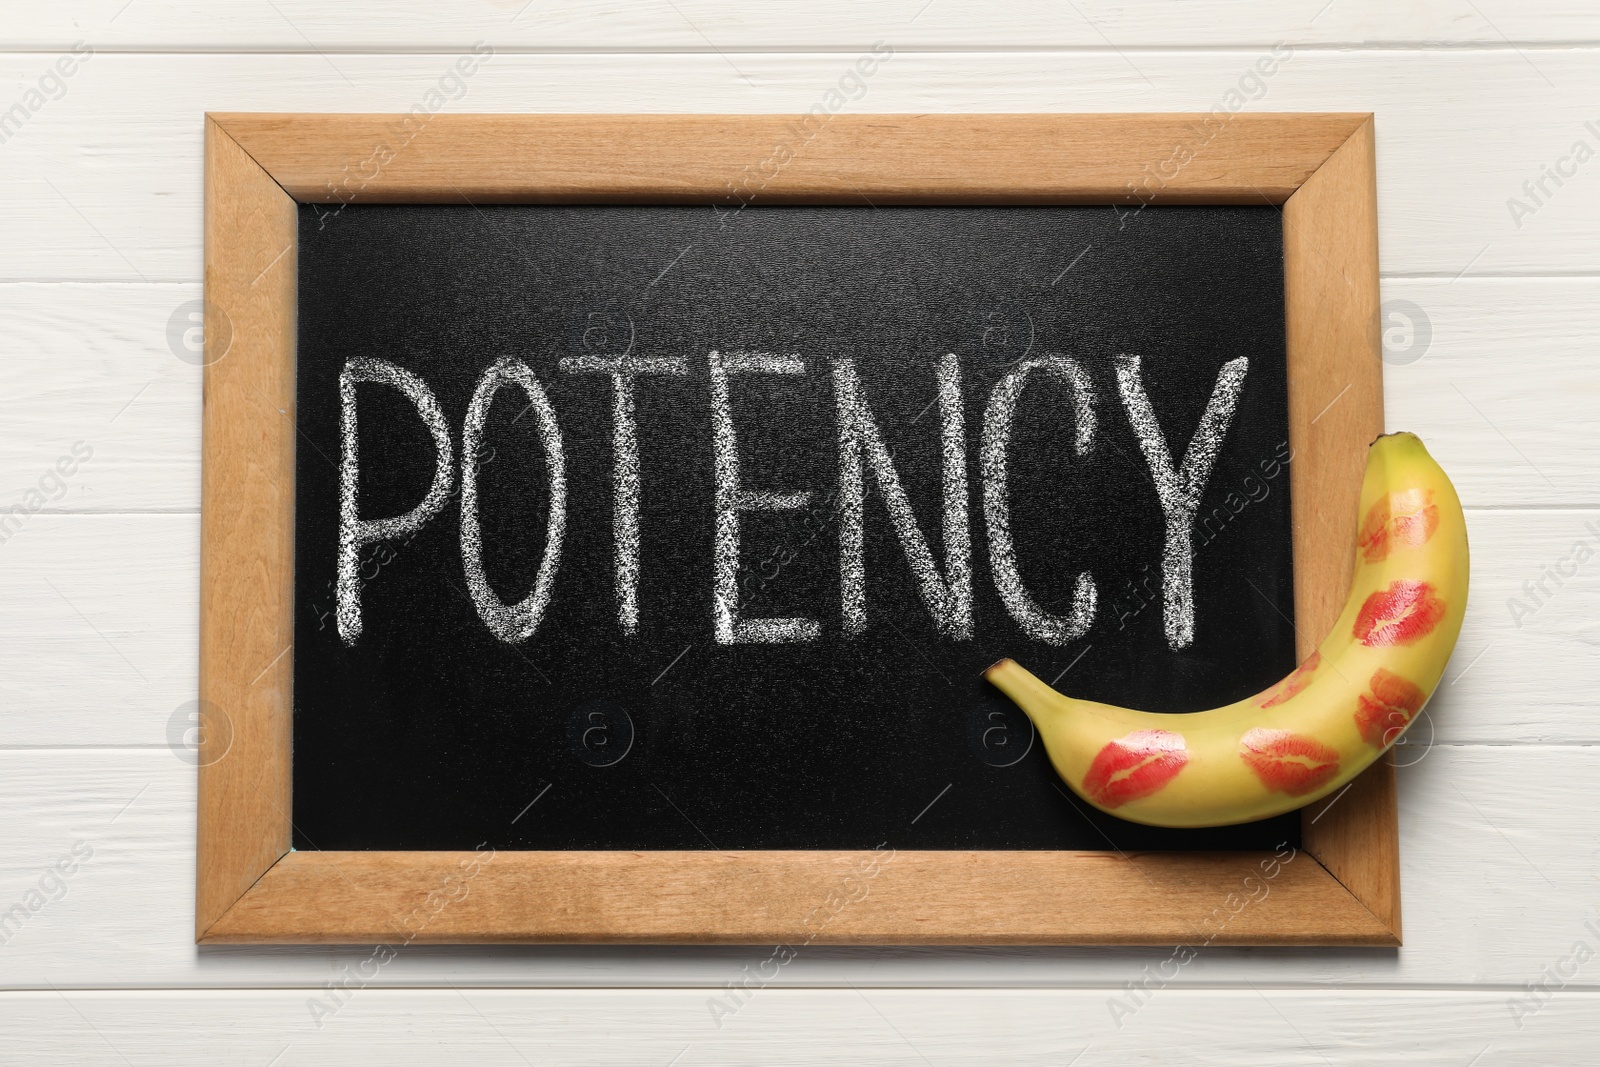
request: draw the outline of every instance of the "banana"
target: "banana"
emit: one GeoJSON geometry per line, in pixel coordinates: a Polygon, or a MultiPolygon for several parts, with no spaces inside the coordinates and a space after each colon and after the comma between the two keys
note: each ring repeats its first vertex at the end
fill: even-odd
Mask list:
{"type": "Polygon", "coordinates": [[[1291,811],[1337,791],[1382,755],[1403,733],[1437,688],[1459,634],[1467,599],[1470,570],[1465,522],[1457,494],[1448,478],[1413,433],[1380,436],[1370,449],[1359,505],[1361,519],[1351,591],[1341,614],[1318,650],[1275,686],[1235,704],[1188,714],[1151,713],[1062,696],[1012,660],[1001,660],[984,675],[1031,716],[1056,771],[1075,792],[1099,810],[1139,823],[1167,827],[1208,827],[1254,821],[1291,811]]]}

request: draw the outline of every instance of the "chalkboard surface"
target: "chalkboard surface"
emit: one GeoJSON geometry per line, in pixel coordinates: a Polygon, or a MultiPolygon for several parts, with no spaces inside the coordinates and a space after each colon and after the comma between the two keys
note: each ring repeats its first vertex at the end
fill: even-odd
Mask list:
{"type": "Polygon", "coordinates": [[[293,822],[300,849],[743,849],[748,848],[1259,849],[1298,839],[1298,817],[1211,831],[1157,831],[1094,813],[1063,790],[1026,720],[978,674],[1007,655],[1074,695],[1178,713],[1234,700],[1271,683],[1294,666],[1281,216],[1275,208],[701,208],[654,206],[348,206],[336,213],[303,204],[300,215],[293,822]],[[1186,484],[1199,496],[1186,530],[1194,561],[1186,584],[1167,542],[1186,484]]]}

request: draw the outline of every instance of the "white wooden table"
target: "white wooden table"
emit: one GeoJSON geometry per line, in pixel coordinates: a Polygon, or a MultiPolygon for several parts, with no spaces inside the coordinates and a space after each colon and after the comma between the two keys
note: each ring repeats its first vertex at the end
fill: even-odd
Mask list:
{"type": "Polygon", "coordinates": [[[599,5],[567,0],[473,0],[330,5],[302,0],[9,0],[0,21],[0,942],[0,1063],[825,1063],[1552,1064],[1596,1062],[1600,1007],[1600,559],[1572,555],[1579,540],[1600,555],[1600,157],[1600,13],[1590,0],[1285,0],[1281,3],[916,0],[788,0],[743,6],[688,0],[599,5]],[[1241,91],[1248,109],[1377,112],[1389,427],[1418,431],[1454,478],[1469,509],[1475,568],[1472,606],[1448,680],[1401,754],[1405,947],[1396,952],[1211,950],[1164,978],[1168,950],[812,949],[718,1022],[707,1001],[766,959],[771,949],[408,949],[368,978],[358,970],[371,949],[196,949],[192,943],[194,766],[168,736],[195,695],[200,373],[187,316],[200,295],[203,111],[403,111],[439,88],[449,110],[803,112],[880,40],[894,51],[846,107],[854,112],[1197,110],[1241,91]],[[494,53],[469,80],[446,80],[455,57],[482,40],[494,53]],[[1245,71],[1282,41],[1293,51],[1271,77],[1252,82],[1245,71]],[[76,443],[93,453],[68,475],[49,474],[76,443]]]}

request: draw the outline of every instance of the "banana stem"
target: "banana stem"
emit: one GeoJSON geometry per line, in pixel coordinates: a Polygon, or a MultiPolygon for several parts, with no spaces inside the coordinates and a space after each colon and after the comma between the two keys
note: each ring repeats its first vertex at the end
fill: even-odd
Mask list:
{"type": "Polygon", "coordinates": [[[1040,726],[1044,721],[1055,717],[1062,711],[1060,694],[1015,661],[1008,658],[995,663],[984,672],[984,677],[1002,691],[1040,726]]]}

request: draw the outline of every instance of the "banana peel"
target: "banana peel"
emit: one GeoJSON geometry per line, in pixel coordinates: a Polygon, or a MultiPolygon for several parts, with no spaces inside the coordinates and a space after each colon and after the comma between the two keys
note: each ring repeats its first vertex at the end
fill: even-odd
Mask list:
{"type": "Polygon", "coordinates": [[[1382,436],[1371,446],[1359,504],[1361,518],[1351,590],[1339,618],[1316,652],[1269,689],[1227,706],[1186,714],[1154,713],[1063,696],[1009,658],[990,667],[984,674],[1033,720],[1056,771],[1074,792],[1101,811],[1138,823],[1166,827],[1212,827],[1255,821],[1295,810],[1341,789],[1398,741],[1436,690],[1459,635],[1469,591],[1469,555],[1464,515],[1453,485],[1414,433],[1382,436]]]}

